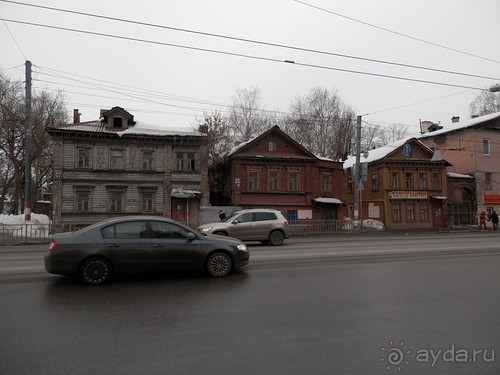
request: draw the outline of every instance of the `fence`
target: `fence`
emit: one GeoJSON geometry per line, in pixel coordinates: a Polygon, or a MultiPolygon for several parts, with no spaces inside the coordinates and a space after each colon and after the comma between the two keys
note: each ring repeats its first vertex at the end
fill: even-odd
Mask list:
{"type": "Polygon", "coordinates": [[[362,222],[358,221],[346,220],[302,220],[296,224],[290,224],[291,231],[292,235],[298,235],[321,234],[344,232],[351,233],[356,232],[360,232],[362,229],[362,222]]]}
{"type": "Polygon", "coordinates": [[[10,243],[18,243],[41,242],[48,242],[49,236],[51,232],[50,224],[28,224],[0,224],[0,240],[3,244],[10,243]]]}

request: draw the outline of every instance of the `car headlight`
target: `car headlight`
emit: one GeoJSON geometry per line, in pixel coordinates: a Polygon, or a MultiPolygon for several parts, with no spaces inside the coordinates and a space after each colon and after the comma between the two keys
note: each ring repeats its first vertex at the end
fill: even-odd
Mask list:
{"type": "Polygon", "coordinates": [[[201,228],[199,231],[203,233],[205,233],[209,232],[212,228],[213,227],[203,227],[205,228],[201,228]]]}
{"type": "Polygon", "coordinates": [[[246,245],[244,244],[239,244],[241,245],[237,245],[237,249],[241,251],[246,251],[244,252],[248,251],[248,249],[246,245]]]}

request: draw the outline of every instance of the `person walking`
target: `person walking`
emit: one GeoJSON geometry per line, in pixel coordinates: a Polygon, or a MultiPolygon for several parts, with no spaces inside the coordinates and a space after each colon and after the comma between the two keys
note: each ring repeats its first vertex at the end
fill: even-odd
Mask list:
{"type": "Polygon", "coordinates": [[[223,221],[226,217],[226,215],[224,211],[222,209],[221,211],[220,209],[219,214],[220,221],[223,221]]]}
{"type": "Polygon", "coordinates": [[[496,212],[493,210],[490,216],[490,220],[491,220],[493,226],[493,230],[495,230],[495,232],[498,228],[499,220],[499,218],[496,212]]]}
{"type": "Polygon", "coordinates": [[[484,229],[487,230],[486,223],[486,214],[483,210],[480,214],[479,219],[479,231],[484,225],[484,229]]]}

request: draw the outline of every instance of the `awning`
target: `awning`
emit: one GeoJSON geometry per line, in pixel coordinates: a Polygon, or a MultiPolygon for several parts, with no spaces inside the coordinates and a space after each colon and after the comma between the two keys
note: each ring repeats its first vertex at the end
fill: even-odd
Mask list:
{"type": "Polygon", "coordinates": [[[319,197],[318,197],[314,199],[313,200],[318,203],[333,204],[342,204],[342,203],[339,199],[335,198],[319,197]]]}
{"type": "Polygon", "coordinates": [[[173,188],[171,192],[171,197],[180,198],[198,198],[201,196],[201,192],[193,190],[188,190],[180,188],[173,188]]]}
{"type": "Polygon", "coordinates": [[[447,197],[445,196],[430,196],[430,198],[438,200],[447,200],[447,197]]]}

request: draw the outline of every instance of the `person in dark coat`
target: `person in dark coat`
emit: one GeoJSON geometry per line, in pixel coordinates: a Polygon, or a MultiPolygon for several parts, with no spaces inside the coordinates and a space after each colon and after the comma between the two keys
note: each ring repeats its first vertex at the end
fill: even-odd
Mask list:
{"type": "Polygon", "coordinates": [[[499,218],[496,212],[493,210],[490,216],[490,220],[491,220],[493,226],[493,230],[495,230],[495,232],[498,228],[499,220],[499,218]]]}
{"type": "Polygon", "coordinates": [[[221,211],[220,209],[219,214],[220,221],[223,221],[226,217],[226,215],[224,211],[222,209],[221,211]]]}

